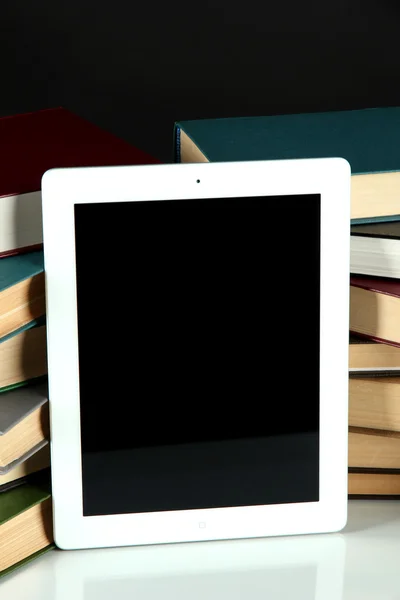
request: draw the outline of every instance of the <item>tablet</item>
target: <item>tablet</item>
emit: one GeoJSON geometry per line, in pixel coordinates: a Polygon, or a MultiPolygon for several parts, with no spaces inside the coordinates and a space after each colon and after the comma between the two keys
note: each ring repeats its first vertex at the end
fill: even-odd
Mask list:
{"type": "Polygon", "coordinates": [[[42,179],[43,224],[46,294],[52,485],[55,541],[60,548],[70,549],[331,532],[341,530],[347,519],[347,474],[350,188],[350,166],[343,158],[52,169],[42,179]]]}

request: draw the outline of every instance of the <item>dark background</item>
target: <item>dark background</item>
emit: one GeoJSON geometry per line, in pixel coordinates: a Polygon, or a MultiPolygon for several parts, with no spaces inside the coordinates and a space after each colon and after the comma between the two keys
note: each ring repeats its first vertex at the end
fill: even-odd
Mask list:
{"type": "Polygon", "coordinates": [[[255,0],[214,0],[210,3],[181,0],[140,2],[133,0],[71,0],[64,2],[49,0],[2,0],[0,20],[0,63],[1,69],[0,116],[62,105],[122,137],[165,162],[173,161],[172,142],[173,122],[179,119],[283,113],[355,108],[400,104],[400,2],[393,0],[303,0],[281,0],[274,2],[255,0]]]}

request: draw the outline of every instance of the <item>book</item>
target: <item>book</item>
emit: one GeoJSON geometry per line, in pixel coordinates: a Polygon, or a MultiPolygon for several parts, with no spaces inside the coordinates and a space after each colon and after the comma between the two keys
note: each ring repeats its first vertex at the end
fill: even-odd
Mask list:
{"type": "Polygon", "coordinates": [[[0,259],[0,339],[35,321],[37,319],[45,315],[45,294],[44,261],[43,250],[29,252],[0,259]]]}
{"type": "Polygon", "coordinates": [[[52,519],[51,487],[47,477],[42,482],[39,477],[37,481],[25,484],[0,494],[0,537],[1,541],[0,564],[0,575],[5,574],[6,570],[46,548],[54,543],[52,519]]]}
{"type": "Polygon", "coordinates": [[[348,441],[348,465],[349,469],[390,469],[400,470],[400,434],[396,432],[355,427],[349,426],[348,441]]]}
{"type": "Polygon", "coordinates": [[[372,340],[400,346],[400,279],[395,279],[357,275],[350,275],[350,332],[360,335],[372,340]]]}
{"type": "Polygon", "coordinates": [[[354,334],[350,334],[349,345],[349,370],[350,374],[361,373],[366,373],[377,374],[381,372],[386,373],[400,371],[400,347],[389,344],[374,341],[365,337],[354,334]]]}
{"type": "Polygon", "coordinates": [[[174,162],[211,162],[243,160],[267,160],[330,157],[343,157],[350,163],[352,173],[351,196],[351,219],[354,224],[380,220],[400,220],[400,148],[398,142],[400,135],[400,107],[378,107],[366,109],[244,117],[218,118],[176,121],[174,125],[174,162]]]}
{"type": "Polygon", "coordinates": [[[16,388],[0,394],[0,473],[10,465],[38,448],[43,446],[43,442],[49,440],[49,412],[47,382],[41,382],[16,388]]]}
{"type": "Polygon", "coordinates": [[[44,548],[34,553],[22,560],[15,563],[9,567],[0,572],[0,579],[20,568],[33,561],[45,553],[56,548],[56,546],[54,543],[44,547],[44,548]]]}
{"type": "Polygon", "coordinates": [[[22,484],[30,478],[36,473],[48,470],[50,466],[50,445],[46,444],[40,449],[21,462],[19,462],[6,471],[0,474],[0,492],[2,492],[22,484]]]}
{"type": "Polygon", "coordinates": [[[361,497],[391,497],[400,496],[400,472],[390,472],[383,470],[354,470],[348,472],[348,493],[350,498],[361,497]]]}
{"type": "Polygon", "coordinates": [[[356,274],[367,275],[390,278],[400,278],[400,221],[395,221],[384,223],[382,222],[356,225],[351,226],[350,247],[350,270],[352,274],[356,274]]]}
{"type": "Polygon", "coordinates": [[[93,123],[62,107],[57,107],[49,109],[0,118],[0,144],[1,166],[0,193],[0,256],[40,248],[42,244],[41,179],[45,171],[51,168],[145,164],[158,163],[158,160],[108,131],[102,129],[93,123]]]}
{"type": "Polygon", "coordinates": [[[40,322],[31,327],[18,331],[0,340],[0,392],[4,392],[9,389],[29,382],[37,378],[48,376],[47,363],[46,325],[40,322]]]}
{"type": "Polygon", "coordinates": [[[390,376],[364,377],[349,377],[349,426],[379,430],[396,431],[400,433],[400,371],[397,377],[390,376]]]}

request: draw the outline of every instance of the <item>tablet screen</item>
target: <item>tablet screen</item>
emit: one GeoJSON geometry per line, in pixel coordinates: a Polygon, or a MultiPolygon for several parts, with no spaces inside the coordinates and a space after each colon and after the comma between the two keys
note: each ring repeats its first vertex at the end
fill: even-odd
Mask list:
{"type": "Polygon", "coordinates": [[[75,205],[75,223],[82,462],[83,516],[235,506],[312,502],[319,501],[319,360],[320,338],[320,195],[96,203],[75,205]]]}

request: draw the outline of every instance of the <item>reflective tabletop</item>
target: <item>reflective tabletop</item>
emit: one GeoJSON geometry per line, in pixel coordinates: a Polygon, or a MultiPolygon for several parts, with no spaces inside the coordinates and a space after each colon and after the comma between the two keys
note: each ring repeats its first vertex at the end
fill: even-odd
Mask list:
{"type": "Polygon", "coordinates": [[[207,542],[91,550],[67,551],[53,550],[0,580],[0,600],[185,600],[292,599],[299,600],[400,599],[400,500],[350,500],[349,505],[349,517],[347,527],[341,533],[261,539],[207,542]]]}

